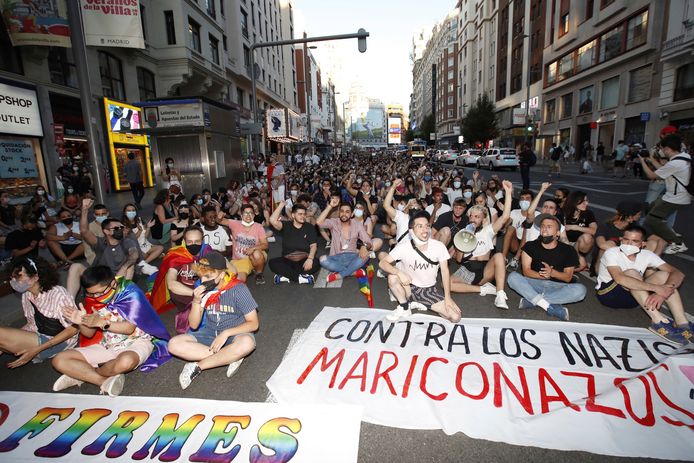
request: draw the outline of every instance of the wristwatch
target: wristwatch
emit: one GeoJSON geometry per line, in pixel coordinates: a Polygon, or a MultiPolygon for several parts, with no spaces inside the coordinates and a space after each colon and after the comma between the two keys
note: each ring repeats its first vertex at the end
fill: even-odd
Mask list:
{"type": "Polygon", "coordinates": [[[102,328],[103,331],[108,331],[111,325],[109,321],[107,321],[105,325],[102,328]]]}

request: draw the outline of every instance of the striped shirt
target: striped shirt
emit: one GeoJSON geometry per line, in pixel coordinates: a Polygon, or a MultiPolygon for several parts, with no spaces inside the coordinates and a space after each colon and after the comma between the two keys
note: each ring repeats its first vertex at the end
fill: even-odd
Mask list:
{"type": "MultiPolygon", "coordinates": [[[[241,283],[223,292],[220,296],[218,302],[209,306],[205,310],[205,325],[212,329],[220,331],[230,328],[234,328],[246,322],[245,315],[249,314],[254,311],[258,307],[249,290],[245,284],[241,283]]],[[[205,300],[205,296],[203,296],[203,305],[205,300]]],[[[209,295],[214,294],[210,291],[209,295]]]]}
{"type": "MultiPolygon", "coordinates": [[[[38,332],[38,328],[36,324],[34,312],[34,306],[45,316],[49,318],[58,320],[64,327],[68,327],[72,325],[70,321],[66,319],[63,313],[63,306],[75,307],[75,302],[64,287],[60,286],[54,286],[51,290],[42,292],[35,296],[31,292],[27,291],[22,294],[21,302],[25,317],[27,322],[22,329],[31,332],[38,332]]],[[[74,346],[77,341],[77,334],[67,341],[69,348],[74,346]]]]}

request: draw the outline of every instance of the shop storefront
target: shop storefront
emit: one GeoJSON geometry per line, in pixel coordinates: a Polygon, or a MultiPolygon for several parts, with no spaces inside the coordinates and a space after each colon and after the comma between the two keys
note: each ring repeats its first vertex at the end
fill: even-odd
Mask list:
{"type": "Polygon", "coordinates": [[[39,185],[46,185],[46,175],[41,144],[41,139],[43,132],[37,95],[35,89],[29,86],[22,86],[6,81],[0,81],[0,189],[7,191],[14,197],[27,197],[33,194],[35,189],[39,185]]]}
{"type": "Polygon", "coordinates": [[[145,187],[153,187],[153,172],[148,139],[146,135],[129,133],[133,131],[137,131],[142,128],[140,108],[120,102],[104,98],[104,107],[106,124],[107,142],[111,163],[111,174],[115,191],[130,190],[125,174],[124,167],[130,153],[134,154],[136,159],[140,162],[145,176],[144,183],[145,187]]]}
{"type": "Polygon", "coordinates": [[[78,98],[56,93],[50,93],[49,96],[53,115],[54,127],[58,128],[57,132],[62,131],[62,146],[59,147],[58,152],[59,157],[64,161],[70,164],[77,164],[87,161],[88,157],[88,146],[82,113],[81,103],[78,98]]]}

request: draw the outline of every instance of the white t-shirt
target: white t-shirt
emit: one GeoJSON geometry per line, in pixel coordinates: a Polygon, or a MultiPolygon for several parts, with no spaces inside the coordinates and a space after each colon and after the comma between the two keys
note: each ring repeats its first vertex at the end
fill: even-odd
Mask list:
{"type": "MultiPolygon", "coordinates": [[[[512,225],[515,229],[517,238],[520,240],[522,239],[524,227],[522,225],[526,220],[526,216],[523,215],[521,209],[516,209],[511,211],[510,216],[512,221],[512,225]]],[[[535,218],[541,213],[536,210],[535,213],[535,218]]]]}
{"type": "Polygon", "coordinates": [[[455,189],[450,187],[446,190],[445,194],[447,195],[451,208],[455,200],[456,199],[462,197],[463,192],[462,187],[462,185],[460,189],[455,189]]]}
{"type": "MultiPolygon", "coordinates": [[[[401,236],[409,231],[409,220],[410,218],[408,214],[400,210],[396,210],[395,218],[396,230],[396,239],[400,239],[401,236]]],[[[407,238],[403,238],[404,241],[407,238]]]]}
{"type": "MultiPolygon", "coordinates": [[[[444,213],[451,211],[451,207],[443,203],[442,203],[435,216],[434,217],[434,222],[437,220],[438,216],[439,216],[444,213]]],[[[427,212],[431,215],[433,215],[434,207],[433,203],[432,205],[427,206],[425,210],[427,212]]]]}
{"type": "MultiPolygon", "coordinates": [[[[655,171],[656,176],[665,180],[666,191],[662,198],[663,200],[672,204],[687,205],[691,203],[691,198],[684,185],[688,185],[691,177],[691,163],[682,159],[668,161],[665,165],[655,171]],[[676,177],[679,181],[677,183],[676,177]]],[[[675,157],[679,157],[691,159],[690,155],[686,153],[678,153],[675,157]]]]}
{"type": "Polygon", "coordinates": [[[422,258],[416,250],[412,247],[413,242],[406,237],[388,254],[394,259],[400,261],[399,267],[408,275],[412,278],[412,285],[422,288],[432,287],[436,284],[439,267],[438,262],[447,261],[450,257],[445,245],[439,241],[429,238],[426,250],[420,250],[430,261],[437,262],[436,266],[431,264],[422,258]]]}
{"type": "Polygon", "coordinates": [[[636,259],[632,262],[617,246],[606,250],[600,261],[596,288],[600,288],[603,283],[611,282],[613,279],[607,267],[618,267],[623,271],[633,269],[639,272],[643,276],[647,268],[658,268],[665,263],[659,256],[649,250],[643,249],[636,255],[636,259]]]}
{"type": "Polygon", "coordinates": [[[496,241],[496,234],[491,224],[487,224],[479,231],[474,234],[477,240],[477,244],[474,250],[470,253],[465,254],[465,256],[476,257],[485,255],[494,249],[496,241]]]}
{"type": "Polygon", "coordinates": [[[220,225],[218,225],[215,230],[210,231],[203,227],[204,242],[208,244],[210,247],[216,251],[223,253],[226,251],[226,247],[233,245],[229,234],[225,228],[220,225]]]}

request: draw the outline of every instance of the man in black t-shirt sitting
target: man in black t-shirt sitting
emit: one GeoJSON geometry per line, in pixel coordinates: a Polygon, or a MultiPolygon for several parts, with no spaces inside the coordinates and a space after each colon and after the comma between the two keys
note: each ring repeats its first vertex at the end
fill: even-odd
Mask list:
{"type": "Polygon", "coordinates": [[[21,228],[17,230],[10,232],[6,238],[5,245],[5,249],[14,258],[23,256],[34,257],[38,257],[39,248],[45,247],[45,239],[43,234],[38,225],[38,221],[36,216],[29,214],[21,218],[21,228]]]}
{"type": "Polygon", "coordinates": [[[468,223],[468,219],[466,214],[467,204],[462,196],[454,200],[452,210],[441,214],[437,219],[432,228],[433,238],[444,243],[449,248],[453,238],[458,232],[466,227],[468,223]]]}
{"type": "Polygon", "coordinates": [[[574,268],[580,263],[575,248],[559,241],[561,223],[557,218],[549,214],[541,214],[535,219],[535,223],[540,229],[540,236],[537,240],[528,242],[523,246],[521,259],[522,265],[522,273],[514,272],[508,275],[508,285],[522,297],[518,308],[527,309],[539,307],[546,311],[548,315],[553,316],[565,321],[569,321],[569,311],[563,304],[578,302],[584,299],[586,292],[585,286],[578,283],[572,283],[574,268]]]}
{"type": "Polygon", "coordinates": [[[291,221],[284,222],[280,220],[280,215],[286,204],[284,200],[277,206],[269,220],[271,225],[282,234],[282,256],[268,260],[268,265],[275,274],[274,279],[275,284],[293,281],[302,284],[314,284],[314,275],[320,268],[320,264],[315,257],[317,250],[317,235],[314,226],[306,222],[306,207],[301,204],[294,204],[291,213],[291,221]]]}

